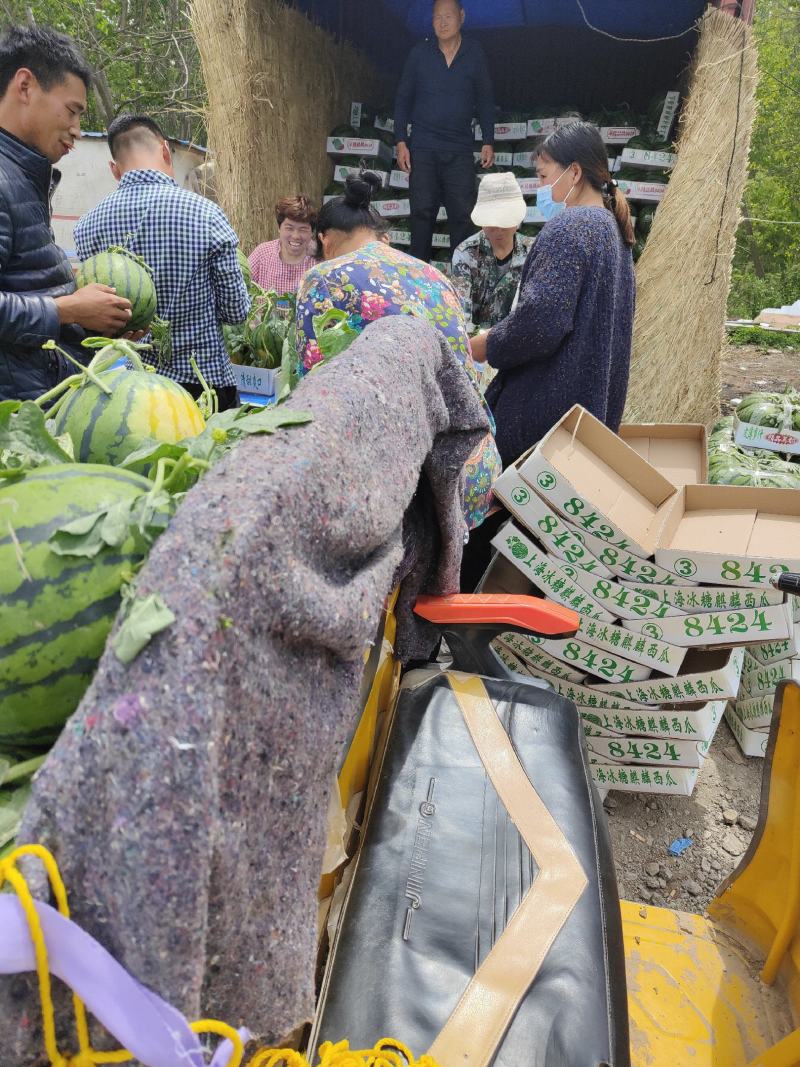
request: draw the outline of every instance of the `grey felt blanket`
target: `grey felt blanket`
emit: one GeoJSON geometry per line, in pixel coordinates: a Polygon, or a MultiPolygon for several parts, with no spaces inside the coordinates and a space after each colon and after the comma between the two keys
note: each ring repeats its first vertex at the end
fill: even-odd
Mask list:
{"type": "MultiPolygon", "coordinates": [[[[377,321],[342,355],[301,382],[290,405],[313,412],[313,424],[246,441],[195,486],[153,551],[137,583],[140,595],[158,592],[178,617],[127,669],[107,649],[93,683],[35,781],[21,836],[53,849],[70,892],[73,916],[137,977],[193,1019],[208,1015],[246,1025],[267,1041],[279,1040],[313,1013],[317,894],[330,786],[356,715],[364,654],[377,630],[384,599],[398,578],[403,578],[400,645],[403,658],[428,654],[433,634],[415,623],[410,609],[418,592],[456,592],[463,531],[460,491],[462,465],[488,428],[481,406],[459,363],[432,328],[408,316],[377,321]]],[[[35,1064],[41,1049],[37,1008],[25,981],[0,985],[3,1067],[35,1064]]]]}

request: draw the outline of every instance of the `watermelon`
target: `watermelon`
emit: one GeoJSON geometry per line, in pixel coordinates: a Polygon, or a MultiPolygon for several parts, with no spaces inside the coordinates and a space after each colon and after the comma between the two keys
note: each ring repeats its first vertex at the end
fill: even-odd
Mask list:
{"type": "Polygon", "coordinates": [[[113,287],[118,295],[130,300],[132,307],[132,315],[123,332],[145,330],[156,314],[157,297],[151,269],[143,259],[122,248],[114,247],[107,251],[91,257],[82,263],[76,274],[76,287],[81,288],[90,283],[100,283],[113,287]]]}
{"type": "Polygon", "coordinates": [[[47,539],[60,527],[115,502],[130,501],[153,488],[149,480],[131,472],[92,465],[65,464],[37,469],[20,479],[0,486],[0,601],[4,605],[0,617],[0,744],[38,744],[51,740],[79,702],[90,681],[119,606],[121,585],[140,558],[130,537],[118,548],[104,547],[96,556],[61,556],[52,551],[47,539]]]}
{"type": "Polygon", "coordinates": [[[100,374],[98,379],[110,389],[110,396],[90,380],[74,390],[57,410],[54,421],[57,435],[68,433],[73,442],[75,459],[85,463],[102,463],[117,465],[149,439],[172,443],[201,434],[205,424],[203,417],[195,401],[181,385],[152,371],[114,368],[100,374]]]}

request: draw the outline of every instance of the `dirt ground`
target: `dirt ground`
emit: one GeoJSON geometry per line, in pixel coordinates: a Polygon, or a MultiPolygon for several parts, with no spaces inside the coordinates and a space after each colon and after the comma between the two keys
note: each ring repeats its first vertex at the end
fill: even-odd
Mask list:
{"type": "MultiPolygon", "coordinates": [[[[618,792],[610,792],[605,803],[616,863],[620,894],[623,898],[702,913],[721,881],[736,867],[750,841],[758,813],[763,760],[743,756],[726,722],[721,723],[698,780],[694,795],[690,798],[618,792]],[[688,837],[694,843],[678,858],[669,853],[670,843],[688,837]]],[[[724,415],[734,412],[736,400],[753,391],[783,390],[788,384],[800,388],[800,351],[730,347],[723,364],[721,405],[724,415]]]]}

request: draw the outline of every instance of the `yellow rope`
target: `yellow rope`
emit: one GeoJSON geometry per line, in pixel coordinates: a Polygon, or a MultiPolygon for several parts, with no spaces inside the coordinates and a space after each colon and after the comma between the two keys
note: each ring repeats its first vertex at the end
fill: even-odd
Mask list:
{"type": "MultiPolygon", "coordinates": [[[[25,856],[36,856],[45,867],[59,912],[65,919],[70,917],[67,893],[55,859],[45,847],[36,844],[21,846],[0,862],[0,889],[6,881],[15,891],[25,915],[34,949],[46,1051],[51,1067],[94,1067],[98,1065],[130,1062],[134,1057],[128,1050],[98,1051],[91,1047],[86,1009],[80,998],[73,991],[73,1008],[80,1052],[72,1056],[64,1056],[58,1048],[55,1030],[55,1014],[46,942],[30,888],[16,864],[25,856]]],[[[384,1038],[370,1050],[351,1050],[347,1041],[335,1043],[327,1042],[319,1049],[319,1067],[439,1067],[427,1054],[416,1060],[407,1047],[392,1039],[384,1038]]],[[[226,1067],[241,1067],[244,1056],[244,1046],[238,1032],[227,1024],[213,1020],[201,1020],[190,1025],[195,1034],[213,1034],[231,1042],[234,1050],[226,1067]]],[[[299,1052],[289,1049],[262,1049],[250,1061],[247,1067],[312,1067],[311,1063],[299,1052]]]]}
{"type": "MultiPolygon", "coordinates": [[[[327,1042],[319,1049],[319,1067],[439,1067],[434,1060],[426,1054],[416,1060],[408,1048],[396,1040],[384,1038],[369,1050],[351,1050],[348,1041],[342,1041],[337,1043],[327,1042]]],[[[259,1050],[249,1063],[247,1067],[312,1067],[311,1061],[296,1051],[288,1049],[259,1050]]]]}

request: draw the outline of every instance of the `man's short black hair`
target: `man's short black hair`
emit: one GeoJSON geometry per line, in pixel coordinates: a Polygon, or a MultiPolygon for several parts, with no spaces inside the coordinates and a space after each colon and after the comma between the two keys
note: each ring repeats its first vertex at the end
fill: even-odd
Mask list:
{"type": "Polygon", "coordinates": [[[73,40],[66,35],[44,26],[13,25],[0,35],[0,99],[5,95],[16,72],[22,68],[30,69],[46,92],[64,81],[70,73],[80,78],[88,90],[92,79],[92,72],[86,60],[73,40]]]}
{"type": "Polygon", "coordinates": [[[107,134],[109,150],[112,156],[116,160],[119,153],[134,145],[140,138],[136,135],[146,131],[162,141],[166,140],[165,134],[157,123],[150,117],[146,115],[122,114],[113,120],[108,129],[107,134]]]}

